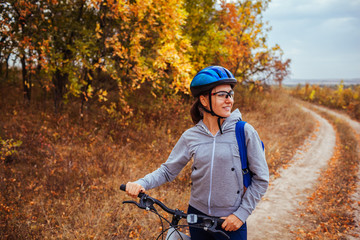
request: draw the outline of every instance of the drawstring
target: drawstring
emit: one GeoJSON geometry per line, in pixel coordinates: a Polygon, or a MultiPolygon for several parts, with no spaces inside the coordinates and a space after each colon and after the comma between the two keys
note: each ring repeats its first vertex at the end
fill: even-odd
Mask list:
{"type": "Polygon", "coordinates": [[[218,124],[220,131],[221,134],[223,134],[220,121],[221,119],[221,117],[219,117],[218,120],[218,124]]]}

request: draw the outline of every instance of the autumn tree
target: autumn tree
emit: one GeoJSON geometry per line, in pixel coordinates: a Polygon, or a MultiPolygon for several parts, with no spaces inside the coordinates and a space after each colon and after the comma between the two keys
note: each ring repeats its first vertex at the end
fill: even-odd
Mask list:
{"type": "Polygon", "coordinates": [[[8,4],[2,3],[4,4],[0,4],[0,12],[4,14],[0,14],[0,76],[5,78],[6,79],[8,78],[9,60],[12,50],[12,43],[9,35],[11,34],[9,32],[10,28],[9,23],[10,18],[8,8],[8,4]],[[5,76],[3,72],[5,67],[5,76]]]}
{"type": "Polygon", "coordinates": [[[36,54],[34,42],[32,40],[31,35],[36,34],[38,21],[37,16],[39,15],[33,13],[37,8],[36,1],[18,1],[12,0],[2,4],[2,37],[2,56],[7,56],[7,59],[12,53],[20,60],[22,72],[22,79],[25,99],[29,102],[31,98],[31,89],[34,83],[32,83],[36,61],[36,54]]]}
{"type": "Polygon", "coordinates": [[[291,61],[290,59],[282,60],[282,58],[278,56],[276,56],[276,57],[272,62],[272,64],[269,70],[268,69],[268,74],[266,77],[266,79],[271,81],[275,83],[278,83],[279,87],[282,87],[282,83],[285,78],[290,74],[290,65],[291,61]]]}
{"type": "Polygon", "coordinates": [[[216,55],[222,54],[226,48],[223,45],[225,38],[224,32],[221,31],[219,22],[218,11],[216,8],[216,0],[186,0],[184,5],[188,15],[184,29],[185,34],[190,38],[192,47],[190,50],[191,60],[197,72],[207,66],[216,64],[216,55]]]}
{"type": "Polygon", "coordinates": [[[222,65],[226,66],[243,82],[258,80],[265,81],[267,77],[274,76],[279,80],[282,73],[285,76],[288,71],[290,61],[286,60],[284,62],[280,61],[282,53],[279,46],[269,47],[266,42],[267,38],[266,33],[269,30],[263,21],[262,14],[267,7],[270,1],[266,0],[251,1],[249,0],[239,1],[236,3],[227,3],[225,0],[221,1],[220,19],[219,23],[221,28],[225,33],[225,38],[224,45],[227,49],[226,54],[219,54],[218,62],[222,65]]]}
{"type": "MultiPolygon", "coordinates": [[[[54,53],[50,59],[55,59],[57,64],[61,63],[66,64],[70,63],[68,75],[68,86],[69,92],[76,96],[81,96],[85,99],[91,98],[96,92],[101,99],[105,99],[106,90],[94,88],[96,81],[102,74],[106,74],[111,80],[117,83],[118,97],[117,110],[128,109],[125,97],[131,95],[132,91],[138,88],[145,82],[150,83],[154,92],[159,91],[166,92],[179,91],[186,92],[190,73],[192,68],[188,55],[189,41],[183,36],[181,26],[184,22],[186,14],[181,4],[176,1],[138,1],[93,1],[85,3],[80,1],[74,15],[77,19],[67,20],[69,24],[64,23],[59,19],[61,26],[57,26],[58,33],[62,26],[69,30],[66,38],[68,42],[63,43],[60,41],[56,47],[57,51],[64,49],[58,54],[54,53]],[[63,59],[56,59],[59,55],[63,59]]],[[[55,79],[64,79],[64,75],[58,78],[59,67],[55,69],[55,79]]],[[[54,13],[60,12],[60,9],[53,9],[54,13]]],[[[66,69],[65,65],[59,69],[66,69]]],[[[50,48],[55,49],[55,45],[50,48]]]]}
{"type": "Polygon", "coordinates": [[[12,54],[16,56],[22,68],[23,86],[26,98],[30,101],[32,85],[40,87],[45,94],[49,93],[53,95],[55,111],[60,108],[63,101],[68,101],[73,97],[82,99],[81,109],[92,99],[106,101],[109,90],[113,92],[110,104],[106,104],[107,110],[124,116],[131,112],[128,101],[142,85],[150,86],[149,91],[155,96],[180,92],[187,93],[192,76],[199,70],[209,65],[219,64],[228,68],[242,81],[272,79],[279,82],[287,75],[290,61],[281,59],[281,50],[278,46],[270,47],[266,45],[266,26],[261,18],[270,0],[242,1],[235,3],[221,2],[221,7],[217,6],[215,0],[197,0],[193,1],[159,0],[130,1],[126,0],[72,0],[68,1],[46,0],[23,1],[11,0],[1,5],[1,16],[0,55],[2,63],[6,63],[8,57],[12,54]]]}
{"type": "Polygon", "coordinates": [[[90,6],[98,11],[98,19],[96,25],[97,47],[100,53],[98,61],[94,64],[116,81],[119,93],[119,100],[115,105],[110,105],[118,111],[122,111],[129,112],[126,97],[132,95],[134,91],[146,83],[151,86],[150,90],[153,94],[162,93],[187,92],[192,66],[188,54],[188,50],[190,46],[189,40],[184,36],[181,27],[185,21],[186,13],[182,7],[182,3],[174,0],[168,1],[118,1],[114,2],[108,1],[105,6],[102,1],[93,1],[90,6]]]}

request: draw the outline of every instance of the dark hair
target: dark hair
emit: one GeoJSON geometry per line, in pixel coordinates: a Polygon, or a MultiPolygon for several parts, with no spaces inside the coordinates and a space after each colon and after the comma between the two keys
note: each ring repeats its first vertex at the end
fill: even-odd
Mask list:
{"type": "Polygon", "coordinates": [[[201,107],[201,103],[199,97],[198,98],[197,96],[195,101],[192,105],[190,111],[191,117],[194,124],[197,124],[202,118],[203,120],[203,115],[200,109],[201,107]]]}

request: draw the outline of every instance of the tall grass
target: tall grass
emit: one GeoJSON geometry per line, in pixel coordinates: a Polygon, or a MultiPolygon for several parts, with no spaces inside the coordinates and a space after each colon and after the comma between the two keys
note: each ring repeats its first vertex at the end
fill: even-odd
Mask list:
{"type": "MultiPolygon", "coordinates": [[[[163,97],[155,98],[142,89],[129,101],[133,114],[125,123],[120,123],[116,115],[109,116],[106,110],[95,104],[87,110],[85,117],[80,118],[78,112],[80,103],[67,104],[61,115],[43,109],[42,102],[23,108],[21,91],[8,87],[0,89],[0,138],[7,139],[22,140],[22,145],[8,160],[0,162],[0,239],[152,239],[159,231],[159,222],[154,215],[145,213],[132,206],[123,206],[121,202],[129,199],[124,193],[119,191],[120,184],[135,180],[156,169],[165,160],[183,131],[192,126],[189,113],[191,99],[184,97],[163,97]],[[7,92],[17,92],[17,96],[10,97],[7,92]]],[[[313,124],[308,116],[292,103],[293,100],[281,91],[276,89],[249,88],[239,86],[236,91],[236,105],[241,111],[245,120],[254,126],[265,143],[267,158],[272,175],[282,165],[288,163],[296,149],[313,129],[313,124]]],[[[186,210],[190,192],[190,166],[186,166],[173,183],[168,183],[154,190],[150,190],[150,194],[164,201],[169,206],[186,210]]]]}

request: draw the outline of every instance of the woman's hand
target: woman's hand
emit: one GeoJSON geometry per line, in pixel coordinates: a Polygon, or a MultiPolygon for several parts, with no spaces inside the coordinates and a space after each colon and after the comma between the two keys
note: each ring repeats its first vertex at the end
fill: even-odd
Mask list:
{"type": "Polygon", "coordinates": [[[222,224],[222,228],[226,231],[235,231],[239,229],[243,224],[243,223],[238,217],[233,214],[232,214],[227,217],[222,219],[225,219],[224,223],[222,224]]]}
{"type": "Polygon", "coordinates": [[[128,182],[126,185],[126,193],[130,196],[134,198],[137,198],[139,193],[141,192],[145,192],[145,188],[143,187],[139,184],[132,182],[128,182]]]}

